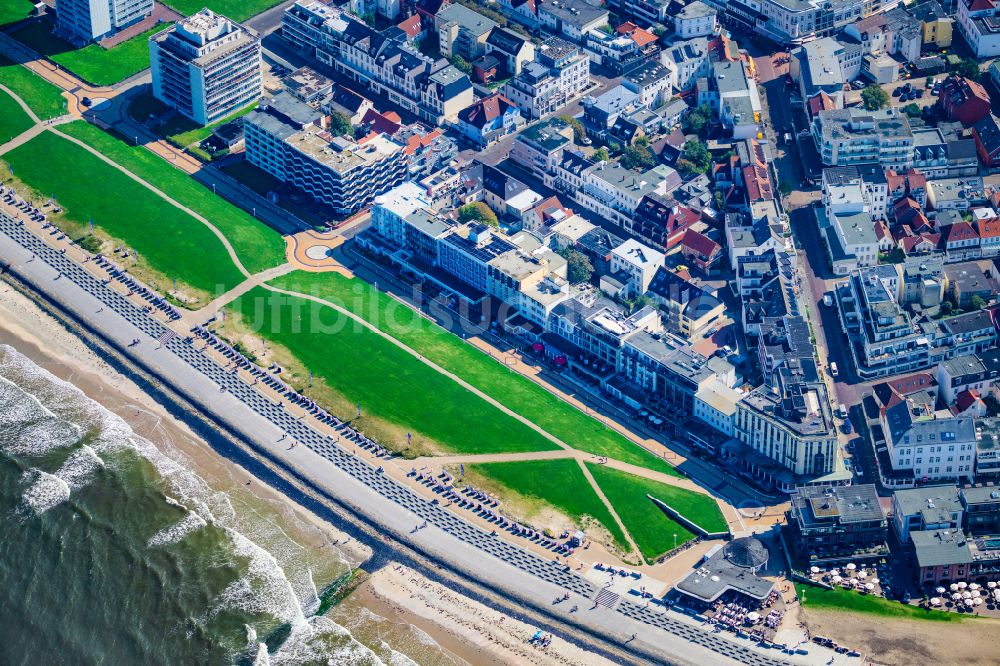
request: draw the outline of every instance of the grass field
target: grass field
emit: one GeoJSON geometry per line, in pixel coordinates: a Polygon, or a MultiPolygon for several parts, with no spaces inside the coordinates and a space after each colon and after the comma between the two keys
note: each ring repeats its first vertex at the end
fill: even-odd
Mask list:
{"type": "Polygon", "coordinates": [[[200,142],[209,137],[214,129],[249,113],[257,108],[258,102],[255,102],[209,125],[203,127],[189,123],[183,131],[173,133],[168,136],[168,140],[175,145],[183,148],[200,142]]]}
{"type": "Polygon", "coordinates": [[[349,309],[439,365],[454,373],[568,444],[580,450],[606,456],[677,476],[673,467],[572,406],[555,397],[528,379],[504,369],[498,362],[464,342],[454,334],[430,322],[419,314],[359,279],[349,279],[334,273],[317,274],[298,272],[280,277],[273,282],[275,286],[318,296],[349,309]]]}
{"type": "Polygon", "coordinates": [[[961,622],[965,617],[957,613],[924,609],[875,596],[863,595],[858,592],[837,588],[830,590],[815,586],[796,583],[796,590],[803,607],[821,610],[862,613],[891,618],[911,619],[938,622],[961,622]]]}
{"type": "Polygon", "coordinates": [[[4,143],[33,127],[34,123],[17,102],[5,92],[0,91],[0,143],[4,143]]]}
{"type": "Polygon", "coordinates": [[[169,24],[159,25],[110,49],[106,49],[97,44],[93,44],[79,48],[54,36],[51,31],[52,21],[35,21],[17,30],[12,36],[33,50],[55,62],[91,84],[99,86],[112,85],[149,67],[149,55],[148,38],[153,34],[167,28],[169,24]]]}
{"type": "Polygon", "coordinates": [[[323,383],[333,391],[342,417],[355,417],[353,406],[360,403],[363,411],[398,427],[394,448],[403,449],[406,443],[405,432],[412,432],[414,449],[425,447],[429,441],[446,450],[473,454],[551,450],[558,448],[543,436],[427,366],[387,340],[327,306],[257,288],[229,307],[254,333],[286,349],[314,375],[313,384],[323,383]]]}
{"type": "Polygon", "coordinates": [[[51,133],[44,133],[3,156],[13,167],[15,177],[44,196],[54,196],[77,226],[76,232],[82,230],[91,217],[99,230],[135,249],[146,266],[168,280],[175,279],[195,289],[214,293],[218,284],[230,289],[243,280],[217,237],[201,223],[167,203],[144,187],[80,147],[51,133]]]}
{"type": "Polygon", "coordinates": [[[14,91],[34,112],[38,117],[44,120],[65,114],[67,110],[66,100],[61,94],[61,90],[43,79],[26,68],[0,55],[0,83],[14,91]]]}
{"type": "Polygon", "coordinates": [[[613,506],[645,557],[651,561],[673,548],[675,544],[680,545],[694,538],[693,534],[670,518],[646,496],[649,495],[661,500],[708,531],[724,531],[728,526],[715,500],[710,496],[647,479],[601,465],[586,463],[599,486],[613,506]]]}
{"type": "Polygon", "coordinates": [[[0,26],[12,23],[26,18],[31,14],[33,7],[33,3],[28,0],[3,0],[0,4],[0,26]]]}
{"type": "Polygon", "coordinates": [[[190,15],[206,7],[235,21],[241,21],[254,16],[278,4],[281,0],[167,0],[163,3],[186,16],[190,15]]]}
{"type": "Polygon", "coordinates": [[[607,508],[591,487],[576,460],[570,459],[545,460],[467,465],[466,472],[481,475],[523,498],[522,504],[533,505],[550,505],[569,517],[580,527],[584,516],[589,516],[603,525],[619,548],[628,553],[630,547],[622,531],[607,508]]]}
{"type": "Polygon", "coordinates": [[[254,274],[285,262],[285,242],[279,233],[245,211],[213,193],[195,180],[144,148],[134,146],[85,122],[77,122],[59,127],[62,131],[81,140],[168,194],[179,202],[210,220],[230,241],[247,270],[254,274]]]}

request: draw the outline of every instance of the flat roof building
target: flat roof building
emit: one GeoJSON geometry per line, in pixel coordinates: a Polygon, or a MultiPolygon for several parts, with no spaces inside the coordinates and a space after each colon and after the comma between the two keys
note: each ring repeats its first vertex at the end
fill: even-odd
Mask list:
{"type": "Polygon", "coordinates": [[[141,21],[152,14],[154,7],[154,0],[59,0],[55,3],[57,31],[69,37],[72,41],[82,43],[92,42],[108,37],[125,28],[141,21]]]}
{"type": "Polygon", "coordinates": [[[190,119],[202,125],[210,124],[247,106],[258,99],[262,93],[261,51],[260,38],[256,32],[206,8],[150,38],[149,43],[153,90],[154,96],[190,119]]]}

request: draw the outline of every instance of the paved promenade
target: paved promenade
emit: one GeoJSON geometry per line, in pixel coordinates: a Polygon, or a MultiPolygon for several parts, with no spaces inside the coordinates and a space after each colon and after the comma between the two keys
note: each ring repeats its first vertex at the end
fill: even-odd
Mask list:
{"type": "MultiPolygon", "coordinates": [[[[628,650],[640,660],[684,664],[732,664],[825,663],[832,655],[813,646],[809,655],[784,655],[726,635],[714,634],[686,616],[634,601],[616,600],[608,606],[589,603],[598,595],[596,587],[564,566],[527,551],[481,529],[402,485],[353,452],[365,440],[342,423],[335,438],[323,434],[292,414],[282,403],[272,402],[237,373],[237,365],[227,368],[196,346],[191,338],[182,338],[147,311],[42,240],[37,222],[23,223],[0,214],[0,255],[19,276],[150,372],[175,387],[182,388],[184,396],[260,452],[388,534],[509,597],[517,599],[614,644],[628,643],[628,650]],[[574,616],[561,617],[563,603],[553,611],[552,600],[567,591],[582,610],[574,616]]],[[[838,663],[850,663],[838,655],[838,663]]]]}

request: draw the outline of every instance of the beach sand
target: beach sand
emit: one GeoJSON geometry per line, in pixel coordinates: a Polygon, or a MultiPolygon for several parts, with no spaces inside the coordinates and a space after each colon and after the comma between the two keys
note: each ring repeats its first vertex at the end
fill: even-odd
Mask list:
{"type": "Polygon", "coordinates": [[[862,653],[867,661],[888,666],[910,666],[914,664],[957,664],[981,666],[998,664],[996,640],[1000,635],[1000,621],[986,618],[969,618],[959,623],[948,623],[878,617],[861,614],[835,611],[822,611],[800,608],[798,617],[806,626],[812,636],[825,636],[862,653]]]}
{"type": "Polygon", "coordinates": [[[428,634],[442,647],[460,659],[459,663],[469,663],[478,666],[535,664],[541,666],[601,666],[613,663],[555,636],[545,649],[528,643],[535,633],[536,628],[459,594],[438,583],[428,581],[413,570],[401,565],[390,564],[375,573],[351,595],[347,603],[360,603],[385,617],[402,619],[428,634]]]}
{"type": "MultiPolygon", "coordinates": [[[[344,557],[355,566],[372,555],[369,549],[256,478],[240,466],[217,453],[183,423],[174,418],[135,383],[112,368],[79,338],[17,291],[0,282],[0,344],[8,344],[57,377],[71,383],[95,401],[124,419],[136,432],[203,478],[212,488],[232,495],[251,496],[265,512],[272,512],[283,518],[282,526],[293,526],[289,536],[305,547],[335,553],[330,562],[342,568],[344,557]]],[[[543,664],[602,664],[611,663],[556,637],[545,650],[526,644],[536,630],[427,579],[410,569],[392,563],[375,573],[329,614],[331,618],[360,635],[366,630],[359,622],[373,615],[383,618],[372,622],[380,642],[406,644],[427,643],[412,650],[394,645],[422,664],[438,665],[543,664]],[[392,627],[385,629],[386,619],[392,627]]]]}

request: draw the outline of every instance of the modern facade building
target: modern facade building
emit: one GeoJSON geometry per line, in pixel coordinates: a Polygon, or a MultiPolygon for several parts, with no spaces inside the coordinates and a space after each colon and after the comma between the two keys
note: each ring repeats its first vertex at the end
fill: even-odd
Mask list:
{"type": "Polygon", "coordinates": [[[849,561],[858,562],[885,557],[888,552],[887,544],[888,522],[874,485],[870,484],[831,487],[807,486],[796,488],[790,497],[790,508],[787,514],[787,523],[790,529],[792,541],[801,555],[809,560],[810,564],[830,564],[849,561]]]}
{"type": "Polygon", "coordinates": [[[958,20],[959,29],[975,54],[979,58],[991,58],[1000,55],[1000,19],[997,15],[996,3],[992,0],[957,0],[958,20]]]}
{"type": "Polygon", "coordinates": [[[190,119],[202,125],[210,124],[227,116],[257,100],[262,92],[261,53],[260,38],[256,32],[207,9],[203,9],[150,38],[149,42],[153,92],[154,96],[190,119]]]}
{"type": "Polygon", "coordinates": [[[151,15],[154,7],[154,0],[58,0],[55,5],[56,13],[56,26],[58,31],[68,36],[72,41],[84,43],[100,40],[142,20],[151,15]]]}
{"type": "Polygon", "coordinates": [[[361,209],[379,195],[401,183],[407,177],[407,157],[403,146],[383,134],[375,134],[356,142],[351,138],[334,136],[326,128],[326,116],[286,93],[282,93],[271,99],[262,100],[261,107],[245,116],[244,123],[247,160],[280,180],[301,190],[319,202],[328,205],[338,214],[351,214],[361,209]]]}
{"type": "Polygon", "coordinates": [[[467,7],[456,3],[442,7],[435,16],[435,23],[439,37],[439,46],[441,54],[447,58],[460,56],[470,62],[484,54],[487,39],[491,31],[497,27],[496,23],[467,7]]]}
{"type": "Polygon", "coordinates": [[[812,134],[823,164],[829,166],[839,166],[878,162],[886,169],[905,170],[913,166],[914,152],[914,138],[908,120],[893,109],[872,112],[860,108],[820,111],[813,120],[812,134]]]}

